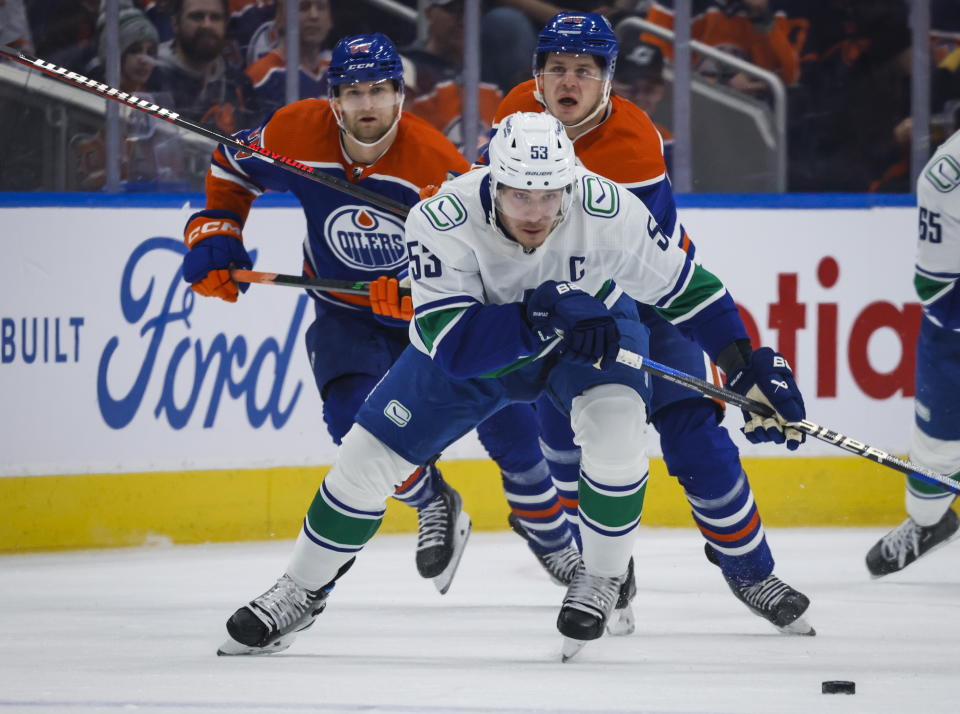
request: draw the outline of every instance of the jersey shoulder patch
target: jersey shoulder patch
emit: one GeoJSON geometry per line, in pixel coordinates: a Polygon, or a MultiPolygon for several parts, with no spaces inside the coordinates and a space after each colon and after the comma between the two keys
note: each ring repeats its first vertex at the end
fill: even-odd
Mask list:
{"type": "Polygon", "coordinates": [[[460,199],[451,193],[440,193],[420,204],[420,210],[430,223],[432,227],[440,231],[447,231],[466,222],[467,218],[467,211],[460,199]]]}
{"type": "Polygon", "coordinates": [[[960,183],[960,164],[955,157],[948,154],[943,154],[932,161],[924,171],[924,176],[936,190],[942,193],[947,193],[955,189],[960,183]]]}
{"type": "Polygon", "coordinates": [[[586,212],[590,215],[602,218],[612,218],[619,213],[620,203],[620,197],[616,186],[613,182],[598,175],[587,175],[582,178],[583,206],[586,212]]]}

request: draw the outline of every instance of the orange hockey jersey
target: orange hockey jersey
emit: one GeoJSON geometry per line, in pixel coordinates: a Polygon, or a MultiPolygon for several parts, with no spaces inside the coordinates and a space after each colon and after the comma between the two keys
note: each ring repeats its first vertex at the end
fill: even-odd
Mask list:
{"type": "MultiPolygon", "coordinates": [[[[675,202],[667,175],[662,138],[648,115],[634,104],[620,97],[611,96],[607,117],[597,126],[576,138],[573,143],[578,159],[589,170],[609,178],[623,185],[640,198],[658,221],[662,230],[687,249],[690,243],[677,220],[675,202]]],[[[509,114],[520,111],[543,112],[545,107],[534,97],[535,80],[529,80],[512,89],[498,109],[494,120],[496,125],[509,114]]]]}
{"type": "MultiPolygon", "coordinates": [[[[254,200],[266,190],[289,191],[298,198],[307,218],[308,234],[304,242],[304,274],[326,278],[367,281],[385,274],[394,274],[407,265],[403,219],[344,192],[259,159],[251,153],[221,145],[216,148],[206,180],[207,208],[234,210],[244,221],[254,200]]],[[[468,164],[444,136],[420,118],[404,113],[399,123],[396,137],[389,149],[371,165],[355,164],[345,155],[340,142],[340,131],[327,100],[307,99],[282,107],[257,129],[242,131],[238,137],[409,206],[419,202],[418,188],[430,184],[440,184],[450,171],[461,173],[469,169],[468,164]]],[[[366,309],[369,304],[367,297],[313,292],[314,298],[348,309],[366,309]]]]}

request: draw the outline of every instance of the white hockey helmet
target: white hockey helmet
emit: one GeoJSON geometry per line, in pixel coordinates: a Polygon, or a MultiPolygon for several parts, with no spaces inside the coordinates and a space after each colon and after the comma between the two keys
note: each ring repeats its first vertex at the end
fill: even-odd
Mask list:
{"type": "Polygon", "coordinates": [[[517,112],[506,117],[502,120],[488,147],[491,184],[501,184],[520,189],[558,189],[575,183],[574,170],[576,159],[572,142],[567,136],[563,126],[557,119],[547,113],[517,112]]]}
{"type": "Polygon", "coordinates": [[[518,112],[504,118],[488,146],[488,157],[490,169],[490,188],[493,207],[498,211],[512,215],[511,204],[502,200],[501,191],[505,186],[523,192],[551,193],[560,192],[559,201],[551,202],[557,209],[553,228],[563,220],[572,204],[577,182],[575,171],[577,162],[572,142],[568,137],[562,124],[549,113],[518,112]]]}

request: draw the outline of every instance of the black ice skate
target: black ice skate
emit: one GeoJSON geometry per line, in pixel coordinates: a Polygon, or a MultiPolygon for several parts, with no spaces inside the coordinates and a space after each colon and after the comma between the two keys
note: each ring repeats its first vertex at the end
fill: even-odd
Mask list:
{"type": "Polygon", "coordinates": [[[312,625],[318,615],[325,609],[327,599],[337,580],[352,566],[354,559],[350,559],[340,570],[334,580],[316,591],[310,591],[300,586],[285,574],[267,591],[234,613],[225,624],[230,638],[216,651],[221,656],[273,654],[287,649],[299,633],[312,625]]]}
{"type": "Polygon", "coordinates": [[[908,565],[932,550],[948,541],[958,530],[960,520],[952,509],[948,509],[942,518],[934,525],[927,527],[919,526],[910,518],[884,536],[871,548],[866,557],[866,566],[873,577],[877,578],[903,569],[908,565]]]}
{"type": "Polygon", "coordinates": [[[462,510],[462,501],[459,493],[442,480],[439,480],[438,494],[433,501],[418,511],[418,537],[416,557],[417,570],[422,577],[432,579],[437,590],[443,595],[447,592],[453,579],[471,530],[471,522],[468,514],[462,510]]]}
{"type": "MultiPolygon", "coordinates": [[[[802,616],[809,606],[810,601],[804,594],[794,589],[772,574],[758,582],[747,586],[741,586],[728,580],[727,583],[734,595],[755,614],[769,621],[782,633],[809,636],[814,636],[817,632],[802,616]]],[[[719,565],[714,549],[707,543],[704,548],[708,560],[715,565],[719,565]]]]}
{"type": "Polygon", "coordinates": [[[564,637],[562,652],[562,661],[567,662],[574,656],[590,641],[601,637],[607,622],[620,596],[621,587],[626,580],[629,571],[618,577],[606,577],[589,574],[581,561],[567,592],[557,620],[557,628],[564,637]]]}
{"type": "Polygon", "coordinates": [[[525,539],[531,551],[550,578],[555,584],[568,587],[572,581],[576,570],[580,562],[580,553],[573,541],[562,549],[546,553],[541,553],[534,549],[534,542],[518,517],[511,513],[508,517],[508,522],[513,531],[525,539]]]}

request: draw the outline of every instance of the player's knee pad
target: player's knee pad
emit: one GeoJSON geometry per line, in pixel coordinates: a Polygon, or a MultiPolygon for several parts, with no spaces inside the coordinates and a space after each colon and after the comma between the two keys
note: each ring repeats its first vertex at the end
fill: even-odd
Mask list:
{"type": "Polygon", "coordinates": [[[647,468],[646,445],[646,408],[642,397],[631,388],[616,384],[604,384],[591,388],[573,400],[571,412],[571,423],[575,436],[575,442],[581,447],[581,464],[583,469],[591,478],[606,484],[630,483],[636,481],[639,474],[645,473],[647,468]]]}
{"type": "Polygon", "coordinates": [[[674,403],[658,411],[651,420],[659,433],[662,452],[669,473],[678,478],[685,488],[704,498],[711,498],[725,492],[735,484],[742,470],[737,449],[726,430],[719,423],[715,406],[708,400],[697,398],[674,403]]]}
{"type": "Polygon", "coordinates": [[[538,440],[539,431],[536,413],[530,404],[518,403],[506,406],[478,425],[476,429],[479,440],[489,455],[498,465],[501,471],[508,473],[523,473],[536,467],[543,459],[538,440]]]}
{"type": "Polygon", "coordinates": [[[395,489],[418,466],[400,457],[360,425],[355,425],[344,438],[336,462],[324,482],[331,494],[351,507],[374,510],[381,507],[395,489]]]}
{"type": "Polygon", "coordinates": [[[354,422],[357,413],[360,407],[377,382],[375,377],[365,374],[352,374],[339,377],[326,384],[323,391],[323,418],[329,433],[336,444],[340,445],[344,437],[354,422]]]}

